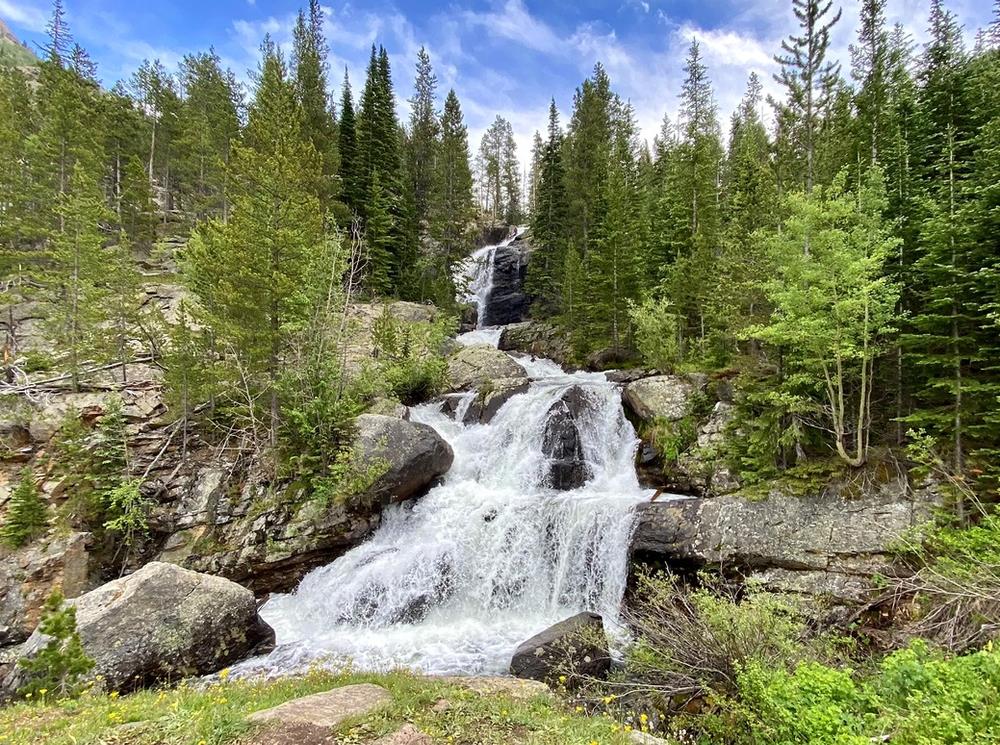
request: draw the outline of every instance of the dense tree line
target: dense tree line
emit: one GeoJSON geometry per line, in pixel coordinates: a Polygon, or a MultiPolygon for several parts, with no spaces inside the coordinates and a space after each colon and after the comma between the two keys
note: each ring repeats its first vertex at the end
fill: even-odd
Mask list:
{"type": "Polygon", "coordinates": [[[289,58],[267,37],[248,91],[213,51],[185,56],[175,71],[149,60],[110,90],[102,89],[87,53],[72,41],[61,1],[56,0],[49,28],[49,41],[37,65],[18,67],[0,58],[0,302],[5,318],[4,385],[25,386],[41,365],[67,371],[74,388],[86,385],[94,370],[111,367],[127,384],[129,366],[139,358],[162,366],[172,407],[186,431],[197,409],[230,437],[236,432],[250,447],[267,446],[293,455],[311,477],[326,479],[358,402],[385,388],[402,397],[432,374],[407,357],[419,346],[416,339],[383,360],[401,366],[358,391],[349,391],[335,344],[345,341],[344,307],[360,298],[391,297],[455,305],[454,263],[465,254],[476,219],[467,131],[458,97],[450,90],[441,106],[429,54],[420,50],[410,122],[405,127],[398,121],[388,53],[374,45],[361,94],[356,101],[346,74],[339,98],[332,95],[321,6],[314,0],[297,16],[289,58]],[[168,323],[147,307],[139,266],[164,259],[174,262],[189,293],[168,323]],[[25,302],[39,302],[56,359],[43,360],[19,343],[17,316],[25,302]]]}
{"type": "Polygon", "coordinates": [[[829,52],[829,38],[841,12],[822,0],[792,0],[798,27],[776,56],[783,95],[763,100],[761,80],[752,73],[724,143],[708,70],[696,41],[689,46],[677,122],[666,121],[650,149],[637,145],[631,108],[616,94],[600,64],[576,92],[566,130],[553,103],[546,138],[537,138],[530,184],[535,254],[529,271],[537,316],[553,316],[573,335],[579,356],[620,363],[639,354],[661,369],[703,368],[736,371],[744,469],[762,477],[821,452],[836,452],[849,464],[861,465],[877,445],[903,443],[909,430],[929,433],[956,473],[979,477],[979,485],[989,487],[1000,437],[998,349],[997,165],[1000,124],[1000,20],[979,33],[974,49],[967,49],[955,17],[941,0],[931,2],[929,42],[918,50],[900,27],[887,27],[884,0],[864,0],[848,78],[829,52]]]}

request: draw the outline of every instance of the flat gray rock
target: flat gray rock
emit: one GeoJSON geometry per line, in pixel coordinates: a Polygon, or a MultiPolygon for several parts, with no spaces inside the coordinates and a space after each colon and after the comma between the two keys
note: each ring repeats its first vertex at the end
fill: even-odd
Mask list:
{"type": "Polygon", "coordinates": [[[249,721],[257,723],[278,723],[284,725],[304,725],[312,727],[331,729],[338,726],[349,718],[366,715],[375,711],[390,701],[391,696],[385,688],[372,684],[357,684],[340,687],[327,691],[291,700],[272,708],[256,712],[249,717],[249,721]]]}

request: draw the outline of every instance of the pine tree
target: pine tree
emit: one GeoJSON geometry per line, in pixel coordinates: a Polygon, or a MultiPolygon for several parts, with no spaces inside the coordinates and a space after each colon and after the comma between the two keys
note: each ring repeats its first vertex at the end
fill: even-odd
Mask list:
{"type": "MultiPolygon", "coordinates": [[[[239,136],[238,108],[241,103],[236,80],[232,72],[223,68],[218,54],[213,50],[206,54],[188,55],[181,62],[179,78],[184,96],[179,122],[177,177],[179,191],[185,211],[198,219],[214,216],[226,218],[228,210],[225,195],[226,166],[229,161],[233,145],[239,136]]],[[[136,234],[129,232],[133,240],[140,241],[136,234]]]]}
{"type": "Polygon", "coordinates": [[[292,68],[295,80],[296,96],[302,111],[302,132],[312,144],[322,161],[322,180],[315,186],[323,208],[327,209],[341,191],[339,183],[339,160],[336,124],[327,91],[327,58],[329,51],[323,31],[323,10],[318,0],[310,0],[308,16],[300,11],[293,32],[292,68]]]}
{"type": "Polygon", "coordinates": [[[135,99],[145,112],[149,125],[146,165],[150,185],[158,185],[163,195],[164,223],[174,208],[175,189],[173,168],[179,130],[181,102],[173,79],[159,60],[150,61],[146,60],[132,76],[130,84],[135,99]]]}
{"type": "MultiPolygon", "coordinates": [[[[251,104],[243,142],[234,149],[229,176],[231,215],[227,223],[212,220],[200,226],[188,249],[188,275],[213,328],[229,344],[240,363],[246,385],[253,385],[270,403],[268,432],[272,446],[276,443],[280,417],[277,386],[288,336],[303,321],[307,305],[303,280],[309,255],[322,240],[322,216],[314,189],[322,169],[317,153],[302,133],[301,111],[283,59],[274,44],[266,39],[255,95],[251,104]]],[[[252,421],[261,421],[250,411],[252,421]]]]}
{"type": "Polygon", "coordinates": [[[137,335],[139,323],[141,281],[128,233],[120,231],[115,243],[106,250],[104,281],[107,295],[104,305],[107,333],[102,336],[108,357],[121,365],[121,382],[127,383],[127,365],[133,357],[132,342],[137,335]]]}
{"type": "Polygon", "coordinates": [[[138,157],[132,156],[124,166],[117,202],[118,221],[120,226],[137,245],[150,246],[156,237],[156,209],[151,188],[142,163],[138,157]]]}
{"type": "Polygon", "coordinates": [[[340,109],[340,118],[338,130],[338,141],[340,160],[340,179],[342,186],[342,199],[351,211],[359,212],[363,198],[359,181],[358,147],[354,106],[348,73],[345,68],[340,109]]]}
{"type": "Polygon", "coordinates": [[[43,607],[39,631],[49,640],[33,657],[19,660],[18,664],[23,670],[26,681],[18,690],[18,696],[41,698],[43,689],[57,699],[78,697],[85,689],[83,678],[95,667],[95,661],[87,655],[77,630],[75,606],[65,603],[60,591],[56,590],[49,596],[43,607]]]}
{"type": "Polygon", "coordinates": [[[568,223],[570,234],[582,256],[586,256],[592,238],[603,217],[600,205],[612,147],[612,109],[615,99],[609,79],[603,67],[598,63],[591,78],[585,80],[575,93],[573,111],[569,124],[565,157],[566,183],[573,185],[568,194],[568,223]]]}
{"type": "Polygon", "coordinates": [[[864,0],[861,9],[857,44],[851,46],[852,64],[852,76],[860,87],[854,99],[859,127],[859,160],[869,166],[878,164],[880,153],[885,150],[884,140],[889,136],[889,95],[890,55],[889,36],[886,26],[885,12],[886,0],[864,0]]]}
{"type": "MultiPolygon", "coordinates": [[[[435,166],[431,211],[431,234],[441,245],[444,257],[449,266],[465,254],[472,220],[474,216],[473,201],[473,181],[469,158],[468,135],[459,100],[454,90],[450,90],[446,98],[440,121],[441,140],[435,166]]],[[[451,277],[451,269],[445,269],[445,275],[451,277]]]]}
{"type": "Polygon", "coordinates": [[[8,501],[3,523],[0,527],[0,542],[9,547],[16,549],[26,544],[44,533],[49,523],[48,511],[31,470],[26,468],[22,471],[21,476],[8,501]]]}
{"type": "Polygon", "coordinates": [[[102,227],[111,217],[97,176],[81,162],[76,162],[66,191],[59,196],[56,208],[59,226],[51,241],[51,254],[54,265],[50,276],[52,301],[48,322],[50,333],[65,358],[74,389],[78,391],[85,361],[97,358],[95,352],[99,347],[100,326],[105,317],[104,308],[107,292],[104,283],[106,268],[102,227]]]}
{"type": "Polygon", "coordinates": [[[550,103],[547,137],[540,157],[534,207],[531,224],[532,238],[535,248],[528,270],[528,287],[531,293],[541,304],[543,308],[558,308],[561,300],[563,274],[568,237],[567,215],[568,210],[565,173],[563,164],[564,136],[559,121],[559,116],[554,99],[550,103]]]}
{"type": "Polygon", "coordinates": [[[494,225],[500,224],[513,225],[519,224],[521,212],[520,175],[513,129],[509,121],[498,114],[494,121],[484,133],[477,158],[477,166],[482,206],[494,225]]]}
{"type": "Polygon", "coordinates": [[[964,473],[970,427],[974,429],[982,405],[976,373],[979,351],[977,332],[981,286],[975,280],[977,246],[973,244],[961,215],[968,198],[968,166],[973,130],[968,119],[971,110],[965,97],[968,93],[967,60],[956,18],[937,0],[931,4],[930,37],[920,68],[919,123],[923,168],[925,215],[921,221],[915,270],[915,297],[909,332],[903,339],[910,351],[909,362],[919,372],[914,391],[920,405],[907,419],[909,424],[925,428],[940,440],[949,440],[955,473],[964,473]]]}
{"type": "Polygon", "coordinates": [[[804,182],[807,193],[811,191],[816,180],[815,165],[817,138],[825,111],[834,92],[839,75],[839,64],[827,58],[831,29],[841,18],[841,9],[827,20],[833,0],[793,0],[793,11],[801,29],[801,35],[792,34],[782,44],[783,54],[775,57],[775,61],[782,66],[781,72],[774,77],[788,91],[785,102],[771,101],[778,110],[792,119],[796,130],[796,147],[801,150],[805,164],[804,182]]]}
{"type": "Polygon", "coordinates": [[[424,231],[430,211],[435,165],[439,147],[439,127],[435,99],[437,80],[432,68],[430,58],[425,48],[421,47],[417,59],[414,95],[410,100],[411,111],[409,125],[408,156],[410,177],[414,200],[415,216],[418,226],[424,231]]]}

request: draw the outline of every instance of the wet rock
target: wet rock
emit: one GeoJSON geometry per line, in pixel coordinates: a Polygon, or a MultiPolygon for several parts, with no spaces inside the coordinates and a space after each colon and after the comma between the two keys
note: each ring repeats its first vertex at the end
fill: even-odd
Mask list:
{"type": "Polygon", "coordinates": [[[521,241],[497,249],[494,254],[493,285],[484,313],[484,326],[496,326],[519,322],[525,319],[531,300],[524,290],[524,286],[530,254],[530,248],[525,242],[521,241]]]}
{"type": "Polygon", "coordinates": [[[515,360],[505,353],[488,345],[473,345],[461,349],[448,359],[447,376],[450,389],[455,392],[471,390],[500,379],[526,379],[526,372],[515,360]]]}
{"type": "Polygon", "coordinates": [[[547,486],[560,490],[569,490],[582,487],[593,474],[585,459],[578,423],[579,418],[588,406],[585,392],[579,386],[573,386],[549,410],[543,436],[542,452],[550,459],[548,473],[544,481],[547,486]]]}
{"type": "Polygon", "coordinates": [[[595,613],[584,612],[551,626],[520,645],[514,653],[510,665],[510,672],[512,676],[547,682],[554,681],[564,674],[572,682],[573,675],[603,678],[610,669],[611,662],[601,617],[595,613]]]}
{"type": "Polygon", "coordinates": [[[495,416],[506,402],[515,395],[526,392],[529,388],[529,380],[525,377],[516,377],[514,378],[503,378],[492,381],[483,385],[467,409],[462,422],[468,424],[476,422],[484,424],[489,423],[495,416]]]}
{"type": "Polygon", "coordinates": [[[461,313],[459,329],[459,333],[465,333],[473,331],[478,327],[478,309],[476,305],[472,304],[467,304],[461,307],[461,313]]]}
{"type": "Polygon", "coordinates": [[[449,444],[430,426],[382,415],[364,414],[356,418],[357,434],[354,447],[362,464],[381,472],[364,496],[382,505],[408,499],[425,489],[437,478],[447,472],[453,462],[454,454],[449,444]]]}
{"type": "MultiPolygon", "coordinates": [[[[85,651],[95,662],[94,674],[103,676],[105,688],[112,690],[128,691],[159,682],[214,672],[253,653],[265,652],[273,648],[274,632],[258,617],[256,601],[252,592],[228,580],[191,571],[169,564],[153,562],[129,576],[110,582],[71,601],[76,608],[77,628],[85,651]]],[[[44,640],[37,630],[25,644],[44,640]]]]}

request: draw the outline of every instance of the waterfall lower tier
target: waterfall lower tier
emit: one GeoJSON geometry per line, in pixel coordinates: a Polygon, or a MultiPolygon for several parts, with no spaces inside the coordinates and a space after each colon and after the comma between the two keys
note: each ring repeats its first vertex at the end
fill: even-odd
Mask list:
{"type": "MultiPolygon", "coordinates": [[[[443,482],[419,500],[386,508],[380,528],[367,542],[305,577],[294,593],[273,597],[260,611],[275,630],[278,646],[272,654],[242,666],[247,671],[290,672],[316,662],[376,670],[405,667],[438,674],[504,673],[518,644],[548,626],[587,609],[601,614],[613,636],[624,591],[635,504],[648,497],[639,486],[633,465],[638,438],[624,415],[618,389],[601,374],[567,373],[549,359],[519,359],[531,381],[528,390],[509,399],[488,424],[461,424],[462,417],[449,418],[439,402],[412,408],[411,419],[434,427],[452,446],[456,458],[443,482]]],[[[480,309],[480,328],[458,338],[464,344],[498,344],[500,329],[482,328],[483,311],[492,290],[492,256],[497,247],[478,250],[466,264],[469,297],[480,309]]],[[[458,408],[462,412],[477,394],[471,391],[458,408]]]]}

